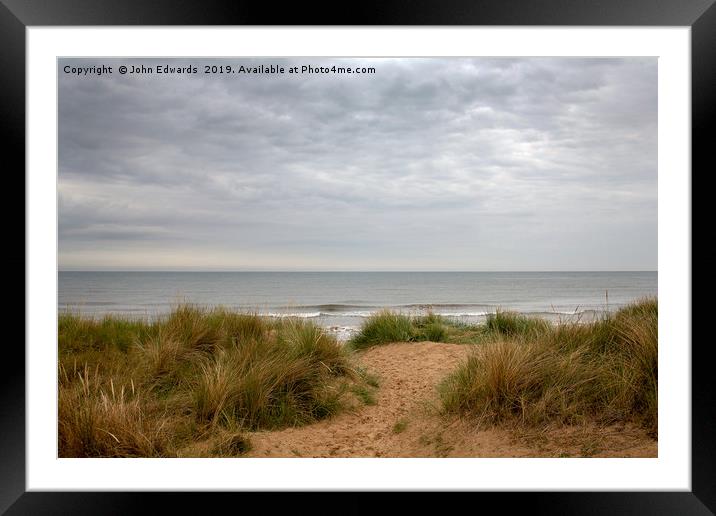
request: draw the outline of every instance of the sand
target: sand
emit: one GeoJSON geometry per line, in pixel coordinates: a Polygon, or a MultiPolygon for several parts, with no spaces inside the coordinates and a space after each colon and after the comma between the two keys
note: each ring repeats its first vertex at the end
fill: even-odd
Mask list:
{"type": "Polygon", "coordinates": [[[275,431],[255,432],[251,434],[252,449],[247,456],[254,457],[642,457],[657,457],[657,441],[648,437],[641,429],[627,425],[608,427],[583,426],[525,431],[516,431],[506,428],[481,428],[473,422],[439,415],[437,385],[470,351],[471,346],[428,342],[398,343],[375,347],[360,353],[359,362],[380,379],[380,386],[375,395],[376,405],[361,405],[330,419],[306,426],[275,431]]]}

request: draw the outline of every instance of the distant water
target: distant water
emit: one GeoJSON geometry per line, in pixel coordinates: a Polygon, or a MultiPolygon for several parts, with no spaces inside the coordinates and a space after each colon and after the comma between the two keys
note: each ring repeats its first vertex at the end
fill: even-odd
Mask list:
{"type": "Polygon", "coordinates": [[[189,302],[205,306],[222,306],[243,311],[251,311],[274,317],[296,316],[313,320],[343,338],[349,336],[366,317],[384,307],[410,315],[430,311],[465,322],[478,323],[499,308],[552,319],[591,319],[608,309],[613,310],[638,298],[657,295],[657,272],[59,272],[58,309],[92,315],[119,314],[125,316],[153,318],[166,313],[179,302],[189,302]]]}

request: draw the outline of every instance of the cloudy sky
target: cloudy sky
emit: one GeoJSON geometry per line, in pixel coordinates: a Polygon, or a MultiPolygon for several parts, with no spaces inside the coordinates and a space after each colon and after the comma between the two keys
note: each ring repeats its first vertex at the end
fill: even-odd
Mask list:
{"type": "Polygon", "coordinates": [[[657,62],[655,58],[596,59],[548,58],[493,59],[294,59],[164,60],[59,60],[59,268],[64,269],[493,270],[657,270],[657,62]],[[202,75],[203,64],[312,66],[372,66],[374,74],[202,75]],[[194,64],[200,73],[188,75],[118,75],[118,65],[194,64]],[[63,73],[64,66],[90,66],[110,64],[116,73],[84,76],[63,73]]]}

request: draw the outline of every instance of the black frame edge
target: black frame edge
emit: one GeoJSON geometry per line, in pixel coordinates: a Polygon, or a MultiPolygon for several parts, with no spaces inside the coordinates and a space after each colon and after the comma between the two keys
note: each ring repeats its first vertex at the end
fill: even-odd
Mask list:
{"type": "MultiPolygon", "coordinates": [[[[6,178],[17,182],[17,188],[23,194],[10,195],[20,201],[24,216],[25,179],[25,26],[17,17],[0,3],[0,72],[3,78],[3,87],[0,96],[1,144],[3,161],[6,178]],[[11,162],[15,167],[6,164],[11,162]]],[[[17,345],[19,339],[7,339],[16,344],[6,346],[5,373],[0,376],[0,423],[2,430],[0,441],[0,514],[25,492],[25,357],[24,346],[17,345]]],[[[25,226],[10,221],[17,220],[19,207],[12,203],[2,203],[3,220],[10,222],[6,226],[12,233],[14,246],[22,242],[20,249],[7,247],[8,252],[3,254],[3,264],[7,270],[25,271],[25,226]]],[[[11,281],[19,285],[13,290],[16,294],[22,292],[20,299],[13,298],[10,313],[20,310],[20,303],[25,314],[25,285],[18,272],[12,272],[11,281]],[[19,284],[22,280],[22,290],[19,284]]],[[[26,342],[24,321],[20,331],[22,342],[26,342]]],[[[14,325],[19,326],[20,314],[18,313],[14,325]]]]}
{"type": "MultiPolygon", "coordinates": [[[[692,279],[691,283],[693,288],[693,246],[694,224],[698,222],[693,209],[693,178],[697,169],[702,176],[715,169],[716,163],[713,151],[713,135],[716,131],[716,4],[713,4],[691,27],[692,44],[692,189],[692,279]]],[[[716,512],[716,442],[714,438],[714,428],[716,428],[716,391],[712,380],[713,372],[708,370],[711,363],[708,356],[708,349],[702,341],[698,343],[692,338],[692,491],[711,511],[716,512]]],[[[695,306],[692,292],[692,336],[693,334],[693,314],[698,307],[703,312],[702,305],[695,306]]],[[[702,213],[701,220],[706,215],[702,213]]],[[[702,317],[708,316],[702,312],[702,317]]]]}
{"type": "Polygon", "coordinates": [[[25,25],[320,25],[593,25],[691,25],[712,4],[714,0],[624,0],[618,1],[574,0],[531,0],[508,4],[502,0],[446,0],[439,2],[432,0],[390,0],[355,3],[333,7],[329,4],[315,3],[285,3],[280,9],[256,2],[243,2],[227,0],[153,0],[149,2],[138,0],[58,0],[51,2],[44,0],[2,0],[25,25]]]}
{"type": "MultiPolygon", "coordinates": [[[[554,515],[559,514],[604,515],[706,516],[713,514],[692,493],[555,493],[449,493],[449,505],[455,508],[479,501],[479,508],[498,507],[500,512],[554,515]]],[[[95,515],[157,514],[156,507],[161,507],[164,514],[170,510],[183,514],[200,514],[237,506],[246,507],[266,501],[266,493],[144,493],[94,492],[90,493],[32,493],[32,497],[24,494],[6,514],[7,516],[56,514],[95,515]]],[[[295,511],[297,506],[309,508],[312,515],[361,514],[380,513],[379,508],[386,508],[387,493],[271,493],[271,506],[277,513],[282,509],[295,511]]],[[[426,512],[437,499],[434,507],[438,512],[445,512],[447,497],[431,496],[437,493],[391,493],[392,502],[400,499],[401,507],[408,509],[421,509],[426,512]]]]}

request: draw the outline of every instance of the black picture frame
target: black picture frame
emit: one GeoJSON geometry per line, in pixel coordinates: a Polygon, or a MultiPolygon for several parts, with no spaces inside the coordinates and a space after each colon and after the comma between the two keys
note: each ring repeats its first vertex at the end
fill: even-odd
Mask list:
{"type": "MultiPolygon", "coordinates": [[[[25,169],[25,28],[33,26],[142,25],[461,25],[690,26],[692,41],[692,178],[714,170],[711,148],[716,110],[716,7],[713,0],[530,0],[517,3],[502,0],[412,1],[398,0],[342,5],[331,8],[326,5],[295,3],[278,8],[274,5],[236,1],[143,0],[0,0],[0,118],[4,179],[20,182],[17,189],[25,192],[25,183],[19,171],[25,169]]],[[[166,513],[170,504],[182,508],[182,512],[205,512],[240,495],[242,508],[256,495],[248,493],[202,494],[189,497],[187,493],[137,493],[25,492],[25,354],[15,338],[5,341],[4,370],[0,378],[0,514],[124,514],[150,510],[149,499],[162,504],[166,513]]],[[[707,351],[710,344],[703,340],[692,347],[692,492],[479,493],[480,503],[497,502],[506,509],[521,506],[532,513],[637,514],[713,514],[716,509],[716,446],[714,442],[716,396],[707,351]]],[[[7,230],[18,232],[16,241],[23,240],[22,251],[7,246],[4,256],[7,271],[16,270],[25,265],[25,227],[15,223],[18,207],[6,202],[3,206],[7,230]]],[[[372,503],[363,498],[352,505],[354,511],[371,510],[372,503]]],[[[20,304],[10,297],[9,314],[20,304]]],[[[422,504],[422,494],[414,494],[412,500],[422,504]]],[[[323,502],[324,509],[337,510],[333,504],[323,502]]],[[[17,193],[6,198],[21,198],[17,193]]]]}

